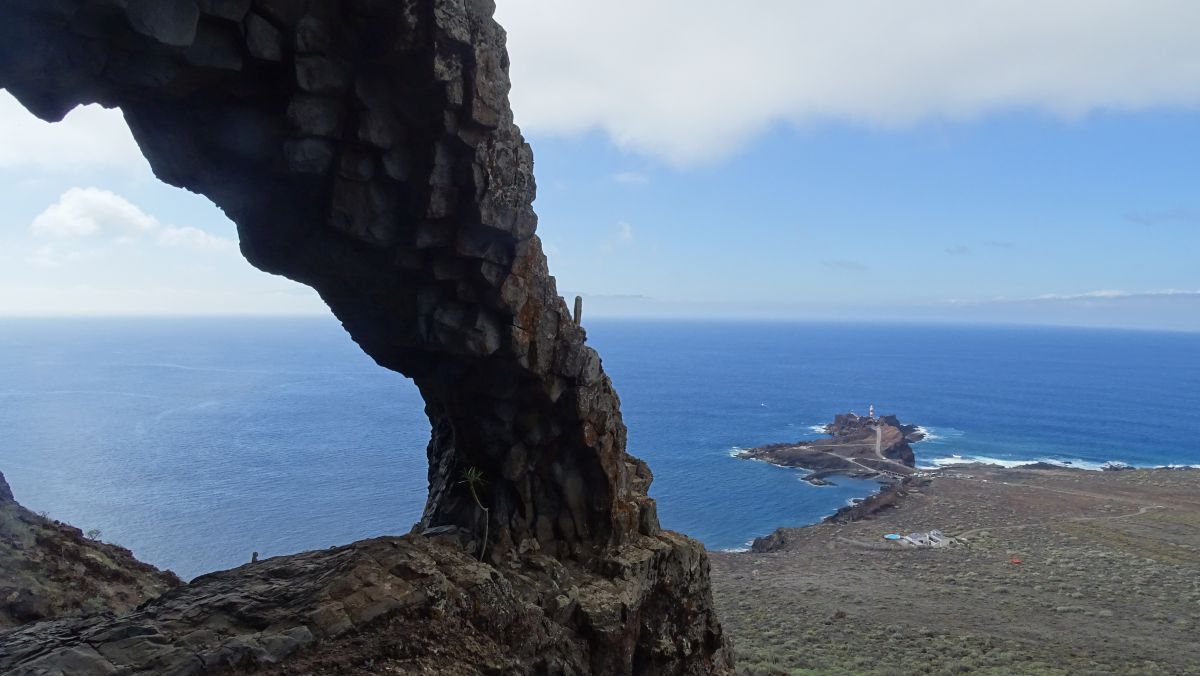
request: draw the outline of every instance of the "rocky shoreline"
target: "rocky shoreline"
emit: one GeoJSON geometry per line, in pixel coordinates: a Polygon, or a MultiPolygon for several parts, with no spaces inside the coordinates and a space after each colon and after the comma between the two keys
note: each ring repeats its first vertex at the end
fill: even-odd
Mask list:
{"type": "Polygon", "coordinates": [[[838,414],[824,429],[830,438],[771,444],[741,451],[735,457],[760,460],[781,466],[803,469],[812,472],[803,479],[816,485],[827,485],[829,477],[838,476],[876,480],[886,484],[894,484],[913,473],[915,466],[915,456],[911,445],[924,439],[925,435],[919,426],[901,423],[895,415],[875,416],[859,416],[853,413],[838,414]]]}

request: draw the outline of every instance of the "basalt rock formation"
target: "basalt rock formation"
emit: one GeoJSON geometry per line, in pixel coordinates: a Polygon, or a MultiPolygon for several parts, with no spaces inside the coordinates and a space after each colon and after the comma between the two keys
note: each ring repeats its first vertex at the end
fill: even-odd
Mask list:
{"type": "Polygon", "coordinates": [[[708,603],[708,564],[701,551],[690,549],[682,536],[666,533],[660,538],[647,538],[610,559],[611,572],[601,577],[570,560],[535,553],[512,565],[496,567],[479,561],[451,540],[415,535],[379,538],[337,548],[270,559],[199,578],[126,615],[43,622],[0,635],[0,673],[12,675],[64,673],[73,676],[122,673],[151,674],[246,673],[312,674],[339,673],[518,674],[723,673],[722,644],[697,608],[708,603]],[[669,599],[665,591],[692,593],[669,599]]]}
{"type": "Polygon", "coordinates": [[[0,631],[31,622],[47,619],[85,615],[105,611],[125,612],[183,583],[175,575],[136,560],[128,550],[87,537],[78,529],[31,512],[16,501],[2,473],[0,473],[0,631]]]}
{"type": "Polygon", "coordinates": [[[606,579],[618,574],[629,551],[657,551],[652,593],[626,599],[578,641],[620,649],[618,662],[631,669],[636,654],[652,654],[661,671],[718,671],[727,667],[727,652],[711,607],[704,552],[698,543],[662,532],[647,489],[653,477],[645,464],[626,453],[626,431],[611,382],[558,293],[535,232],[533,158],[508,109],[508,58],[492,0],[0,0],[0,84],[40,118],[55,122],[80,103],[119,107],[159,179],[208,196],[237,224],[243,255],[256,267],[314,287],[358,344],[380,364],[411,377],[424,397],[433,432],[429,447],[429,495],[419,529],[433,534],[466,531],[472,552],[495,562],[551,556],[606,579]],[[684,611],[688,622],[659,624],[651,635],[638,628],[684,611]],[[687,636],[663,637],[667,626],[686,627],[687,636]]]}

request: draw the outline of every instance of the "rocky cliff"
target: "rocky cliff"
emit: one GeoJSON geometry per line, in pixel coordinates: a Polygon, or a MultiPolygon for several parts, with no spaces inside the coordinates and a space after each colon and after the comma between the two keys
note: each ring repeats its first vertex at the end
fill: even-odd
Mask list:
{"type": "MultiPolygon", "coordinates": [[[[237,225],[243,254],[256,267],[313,286],[359,345],[381,365],[411,377],[424,397],[433,432],[429,447],[429,494],[420,528],[431,533],[462,532],[465,552],[497,565],[549,557],[575,567],[575,585],[612,584],[632,570],[645,578],[621,580],[618,587],[655,589],[652,595],[616,593],[603,612],[591,612],[581,633],[556,633],[583,653],[614,649],[614,670],[630,671],[652,654],[656,671],[707,673],[728,669],[727,651],[711,607],[705,555],[699,543],[662,531],[647,490],[652,478],[646,465],[626,453],[626,431],[612,383],[558,294],[535,230],[533,156],[511,117],[505,33],[492,19],[492,0],[5,0],[0,3],[0,83],[37,116],[54,122],[79,103],[119,106],[158,178],[212,198],[237,225]],[[620,563],[633,557],[645,563],[632,569],[620,563]]],[[[83,650],[81,643],[47,643],[62,651],[83,650]]],[[[507,581],[508,568],[493,569],[507,581]]]]}
{"type": "Polygon", "coordinates": [[[183,583],[173,573],[162,571],[136,560],[128,550],[87,537],[78,529],[36,514],[17,503],[2,473],[0,473],[0,631],[26,623],[53,618],[88,615],[106,611],[125,612],[183,583]]]}

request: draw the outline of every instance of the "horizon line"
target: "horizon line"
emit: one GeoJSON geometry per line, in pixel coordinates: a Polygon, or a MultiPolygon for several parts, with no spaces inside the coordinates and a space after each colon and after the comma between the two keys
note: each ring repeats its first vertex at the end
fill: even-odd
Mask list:
{"type": "MultiPolygon", "coordinates": [[[[691,314],[644,314],[596,313],[590,319],[618,321],[695,322],[782,324],[804,324],[892,326],[1020,328],[1098,330],[1159,333],[1199,334],[1200,327],[1192,328],[1103,324],[1073,324],[1069,323],[938,319],[906,319],[803,316],[774,316],[691,314]]],[[[76,314],[0,314],[0,321],[44,321],[63,320],[67,321],[106,320],[120,321],[141,320],[254,320],[272,319],[285,320],[310,319],[317,320],[330,319],[341,324],[332,312],[322,313],[198,313],[76,314]]],[[[585,313],[583,325],[586,330],[589,318],[585,313]]]]}

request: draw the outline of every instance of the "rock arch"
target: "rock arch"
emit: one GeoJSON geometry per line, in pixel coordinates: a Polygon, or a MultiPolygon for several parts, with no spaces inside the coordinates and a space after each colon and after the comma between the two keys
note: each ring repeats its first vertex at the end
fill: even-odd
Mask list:
{"type": "Polygon", "coordinates": [[[516,668],[541,673],[728,673],[731,655],[713,611],[707,561],[701,544],[659,528],[646,464],[626,453],[626,432],[613,386],[558,293],[535,232],[533,158],[508,109],[508,59],[492,0],[0,0],[0,84],[40,118],[56,122],[79,103],[119,107],[159,179],[208,196],[237,224],[244,256],[256,267],[314,287],[362,349],[383,366],[413,378],[424,398],[433,433],[429,445],[429,495],[418,532],[478,531],[480,513],[462,473],[480,471],[490,534],[489,567],[445,538],[381,538],[333,550],[284,557],[201,578],[124,616],[31,627],[0,639],[0,669],[71,665],[79,673],[110,673],[113,668],[191,673],[217,665],[271,665],[312,640],[333,650],[353,631],[378,636],[381,659],[404,645],[420,659],[454,660],[449,653],[418,654],[420,645],[438,645],[450,630],[425,620],[448,607],[516,668]],[[197,640],[204,617],[225,629],[197,640]],[[403,591],[417,584],[430,585],[438,597],[403,591]],[[228,595],[244,593],[247,606],[230,609],[228,595]],[[117,639],[137,635],[134,648],[117,639]]]}
{"type": "Polygon", "coordinates": [[[556,290],[535,231],[533,157],[509,112],[505,33],[492,19],[492,0],[4,0],[0,38],[0,83],[43,120],[59,121],[74,106],[91,102],[120,107],[156,174],[165,182],[209,196],[237,224],[244,256],[256,267],[314,287],[360,346],[380,364],[413,378],[425,400],[433,431],[428,450],[430,489],[422,526],[474,526],[480,516],[461,474],[469,468],[481,470],[495,552],[523,548],[584,557],[658,531],[647,466],[625,453],[626,434],[612,385],[556,290]]]}

